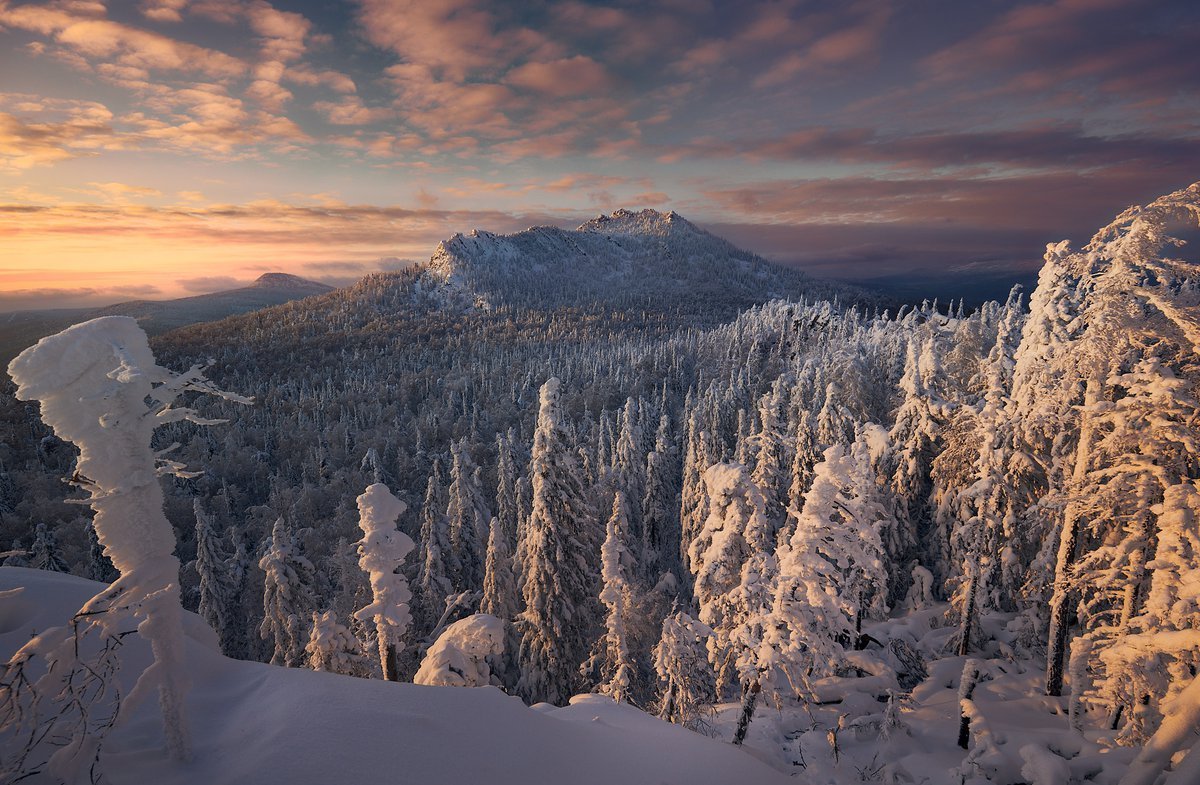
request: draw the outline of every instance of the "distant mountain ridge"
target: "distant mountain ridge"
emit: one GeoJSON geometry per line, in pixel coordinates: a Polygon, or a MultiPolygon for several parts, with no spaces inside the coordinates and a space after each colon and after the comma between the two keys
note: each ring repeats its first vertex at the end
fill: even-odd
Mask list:
{"type": "Polygon", "coordinates": [[[726,317],[752,305],[776,298],[836,299],[857,301],[873,299],[861,290],[848,285],[816,279],[796,269],[779,266],[703,230],[676,213],[647,210],[637,211],[621,210],[589,220],[573,231],[543,225],[505,236],[481,230],[457,234],[439,244],[429,262],[419,269],[423,290],[466,305],[483,308],[510,305],[538,308],[599,304],[629,307],[675,308],[726,317]]]}
{"type": "Polygon", "coordinates": [[[25,311],[0,314],[0,359],[3,363],[40,339],[72,324],[104,316],[121,315],[134,317],[147,333],[153,335],[196,323],[213,321],[332,291],[333,287],[286,273],[265,273],[248,286],[235,289],[168,300],[134,300],[92,309],[86,308],[25,311]]]}

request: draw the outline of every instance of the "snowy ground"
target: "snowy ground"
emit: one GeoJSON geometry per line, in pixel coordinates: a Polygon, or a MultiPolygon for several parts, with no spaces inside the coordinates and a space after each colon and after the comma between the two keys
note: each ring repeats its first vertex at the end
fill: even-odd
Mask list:
{"type": "MultiPolygon", "coordinates": [[[[194,684],[187,700],[196,760],[183,766],[170,763],[164,754],[160,715],[151,701],[140,707],[112,737],[101,760],[106,782],[169,785],[315,784],[385,782],[433,784],[640,783],[692,785],[735,783],[753,785],[786,782],[787,778],[745,752],[597,696],[583,696],[568,708],[528,707],[492,688],[421,687],[231,660],[218,654],[214,635],[198,617],[186,613],[189,670],[194,684]]],[[[3,566],[0,572],[0,655],[6,658],[35,632],[62,622],[100,588],[98,584],[63,574],[3,566]]],[[[126,677],[149,662],[149,653],[135,645],[127,648],[126,677]]]]}
{"type": "MultiPolygon", "coordinates": [[[[1099,716],[1085,716],[1085,733],[1072,732],[1067,715],[1067,699],[1043,697],[1044,662],[1013,657],[1013,617],[993,615],[985,621],[989,642],[974,658],[985,675],[973,694],[977,710],[968,751],[957,746],[960,721],[959,684],[966,657],[945,655],[955,628],[938,626],[947,607],[941,605],[867,627],[866,631],[881,642],[903,637],[927,658],[928,677],[913,689],[911,695],[897,698],[899,724],[884,732],[887,688],[895,682],[882,649],[874,645],[857,654],[872,673],[862,678],[829,679],[818,686],[824,703],[809,711],[798,705],[762,706],[753,720],[746,743],[749,750],[781,770],[791,769],[796,781],[817,785],[869,782],[939,785],[994,783],[998,785],[1069,785],[1076,783],[1116,784],[1137,751],[1112,744],[1111,733],[1090,727],[1101,722],[1099,716]],[[829,732],[835,728],[838,752],[835,757],[829,732]]],[[[739,705],[720,706],[714,724],[718,738],[731,738],[739,705]]]]}
{"type": "MultiPolygon", "coordinates": [[[[729,744],[738,706],[720,706],[711,718],[711,738],[674,726],[601,696],[578,696],[568,708],[529,707],[493,688],[468,689],[397,684],[232,660],[218,654],[212,631],[194,614],[185,614],[192,690],[187,701],[196,751],[194,762],[180,767],[166,760],[157,706],[143,704],[109,740],[101,766],[108,782],[171,785],[238,783],[353,783],[379,780],[424,783],[650,783],[767,785],[787,781],[816,785],[874,782],[936,785],[979,782],[1041,785],[1116,784],[1136,750],[1112,746],[1103,730],[1071,731],[1064,700],[1041,697],[1041,663],[1012,658],[1010,618],[988,618],[989,649],[975,657],[984,676],[973,696],[978,710],[969,750],[958,748],[960,678],[966,658],[940,655],[955,630],[938,626],[943,606],[877,624],[867,631],[881,642],[904,637],[927,657],[929,676],[895,704],[898,723],[884,731],[888,689],[896,684],[887,655],[876,645],[859,655],[868,677],[829,680],[818,687],[824,703],[809,711],[798,704],[776,706],[764,701],[752,724],[744,752],[729,744]],[[837,756],[829,735],[836,728],[837,756]]],[[[65,619],[97,590],[99,584],[63,574],[0,567],[0,655],[6,657],[33,634],[65,619]]],[[[151,661],[145,648],[134,644],[125,650],[127,680],[151,661]]]]}

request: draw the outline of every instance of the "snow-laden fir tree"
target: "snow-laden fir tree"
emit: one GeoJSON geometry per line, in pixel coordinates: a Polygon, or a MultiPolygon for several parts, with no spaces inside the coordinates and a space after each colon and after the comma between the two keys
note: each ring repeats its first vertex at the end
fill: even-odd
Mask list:
{"type": "Polygon", "coordinates": [[[315,671],[323,671],[354,676],[365,676],[370,670],[368,659],[364,654],[360,642],[347,627],[341,624],[333,610],[323,612],[313,611],[310,634],[305,650],[307,667],[315,671]]]}
{"type": "MultiPolygon", "coordinates": [[[[971,422],[961,445],[969,463],[964,473],[969,482],[947,498],[943,504],[956,523],[951,526],[950,543],[959,584],[951,599],[959,618],[958,650],[961,657],[969,653],[982,614],[989,610],[1014,610],[1032,544],[1025,541],[1025,531],[1018,524],[1018,510],[1028,502],[1026,459],[1015,452],[1010,393],[1015,353],[1024,319],[1018,289],[1014,289],[1000,315],[995,342],[979,371],[982,394],[977,411],[971,410],[971,422]]],[[[942,458],[935,460],[934,475],[939,483],[943,472],[942,458]]],[[[942,457],[959,452],[952,443],[942,457]]]]}
{"type": "MultiPolygon", "coordinates": [[[[884,535],[884,544],[892,563],[904,563],[915,557],[933,572],[938,586],[944,582],[949,568],[946,560],[949,535],[934,530],[930,505],[932,461],[942,447],[942,432],[947,414],[946,407],[935,387],[941,372],[935,341],[925,330],[919,330],[909,339],[904,374],[899,384],[903,398],[890,433],[892,466],[891,487],[897,503],[896,523],[884,535]]],[[[891,587],[892,599],[898,599],[908,587],[895,581],[891,587]]],[[[900,573],[896,578],[908,577],[900,573]]]]}
{"type": "Polygon", "coordinates": [[[420,518],[420,562],[417,583],[419,630],[423,635],[429,631],[440,616],[445,606],[445,599],[454,591],[451,583],[449,561],[452,551],[448,521],[444,513],[446,507],[441,477],[440,461],[435,460],[426,487],[420,518]]]}
{"type": "Polygon", "coordinates": [[[260,637],[273,645],[271,663],[288,667],[301,667],[308,638],[307,623],[316,601],[312,589],[314,582],[314,566],[303,554],[295,536],[283,518],[279,517],[274,524],[268,547],[258,564],[264,575],[263,618],[259,631],[260,637]]]}
{"type": "Polygon", "coordinates": [[[505,629],[504,653],[498,657],[495,669],[496,675],[506,688],[514,688],[519,674],[518,652],[520,640],[516,630],[515,621],[519,615],[521,599],[517,580],[513,567],[510,547],[498,518],[493,518],[490,524],[483,591],[480,607],[480,613],[496,617],[504,623],[505,629]]]}
{"type": "Polygon", "coordinates": [[[70,572],[69,567],[60,554],[57,538],[52,530],[44,523],[39,522],[35,528],[33,543],[30,550],[30,566],[36,569],[58,572],[70,572]]]}
{"type": "Polygon", "coordinates": [[[592,654],[582,668],[582,672],[597,682],[596,691],[609,696],[618,702],[631,702],[639,674],[631,640],[637,620],[638,606],[634,585],[638,567],[631,544],[629,506],[623,491],[617,490],[614,496],[613,507],[606,526],[606,537],[601,548],[601,576],[602,586],[599,597],[606,610],[604,633],[593,646],[592,654]]]}
{"type": "Polygon", "coordinates": [[[765,501],[743,465],[734,463],[711,466],[704,474],[709,513],[702,530],[691,544],[690,561],[695,580],[694,593],[700,619],[715,632],[710,642],[710,658],[716,674],[719,694],[729,694],[736,685],[741,685],[738,658],[752,642],[753,632],[745,628],[755,623],[754,613],[762,584],[744,585],[745,580],[758,576],[742,573],[748,563],[769,557],[773,554],[765,501]]]}
{"type": "Polygon", "coordinates": [[[488,521],[491,517],[487,512],[479,475],[472,460],[464,438],[452,444],[450,481],[446,511],[451,545],[451,584],[455,591],[478,590],[482,584],[488,521]]]}
{"type": "Polygon", "coordinates": [[[836,445],[826,450],[823,461],[815,468],[813,481],[791,537],[779,553],[779,577],[767,628],[777,667],[796,692],[807,693],[812,678],[832,673],[841,661],[843,652],[856,644],[863,618],[881,616],[886,610],[886,572],[880,532],[888,525],[890,512],[880,498],[872,470],[872,456],[880,453],[887,437],[879,426],[866,425],[852,446],[836,445]]]}
{"type": "Polygon", "coordinates": [[[480,612],[449,625],[429,648],[414,678],[414,683],[428,686],[485,687],[493,683],[493,665],[503,654],[505,635],[503,620],[480,612]]]}
{"type": "Polygon", "coordinates": [[[705,708],[716,702],[715,682],[707,651],[707,641],[713,634],[712,629],[682,611],[676,610],[663,619],[660,639],[652,653],[654,667],[662,688],[658,711],[659,718],[695,729],[705,708]]]}
{"type": "Polygon", "coordinates": [[[578,668],[587,651],[595,621],[593,575],[589,567],[588,528],[594,526],[592,511],[587,507],[579,476],[575,455],[562,422],[560,380],[552,377],[541,387],[538,418],[531,459],[532,507],[526,531],[523,597],[526,606],[519,618],[521,637],[519,693],[528,701],[564,704],[574,692],[579,682],[578,668]]]}
{"type": "Polygon", "coordinates": [[[497,452],[496,475],[497,479],[496,500],[496,519],[500,526],[505,542],[515,543],[517,539],[517,524],[519,516],[516,497],[519,474],[512,441],[517,437],[511,428],[508,433],[497,435],[497,452]]]}
{"type": "Polygon", "coordinates": [[[656,433],[654,450],[647,455],[645,496],[642,500],[642,519],[641,570],[643,578],[649,583],[655,582],[663,572],[678,572],[679,535],[678,507],[676,497],[676,481],[679,469],[671,462],[670,420],[668,415],[663,414],[656,433]]]}
{"type": "Polygon", "coordinates": [[[196,553],[195,568],[199,578],[199,597],[198,612],[216,633],[223,652],[229,652],[232,643],[233,629],[235,623],[234,590],[227,571],[227,557],[221,546],[221,539],[215,530],[213,518],[204,509],[198,497],[194,502],[196,553]]]}
{"type": "Polygon", "coordinates": [[[406,557],[416,547],[410,537],[395,528],[396,521],[405,511],[406,505],[398,499],[380,482],[368,487],[357,499],[363,538],[357,543],[360,567],[369,577],[373,602],[354,613],[357,620],[374,624],[383,679],[391,681],[399,681],[398,657],[411,621],[409,604],[413,598],[406,577],[399,572],[406,557]]]}
{"type": "Polygon", "coordinates": [[[785,479],[787,472],[784,443],[786,435],[784,431],[785,425],[780,415],[783,407],[785,377],[779,377],[772,386],[758,401],[758,429],[751,438],[755,463],[751,477],[763,494],[769,522],[776,531],[783,525],[789,482],[785,479]]]}
{"type": "MultiPolygon", "coordinates": [[[[642,448],[643,436],[641,424],[642,409],[634,397],[629,397],[619,415],[619,432],[613,457],[612,478],[613,486],[624,493],[627,500],[641,500],[645,493],[645,479],[646,453],[642,448]]],[[[631,532],[640,539],[642,530],[641,510],[631,506],[628,510],[631,532]]]]}

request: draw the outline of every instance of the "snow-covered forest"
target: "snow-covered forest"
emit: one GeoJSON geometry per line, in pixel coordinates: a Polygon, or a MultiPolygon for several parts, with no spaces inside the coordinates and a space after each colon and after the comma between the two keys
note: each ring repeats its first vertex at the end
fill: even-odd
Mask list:
{"type": "MultiPolygon", "coordinates": [[[[168,606],[174,592],[209,624],[227,658],[439,687],[494,687],[527,702],[559,705],[591,692],[717,740],[735,743],[799,782],[1191,784],[1200,781],[1200,677],[1200,279],[1171,238],[1200,224],[1200,183],[1119,215],[1083,248],[1050,244],[1036,290],[967,310],[959,302],[893,309],[875,296],[775,267],[669,214],[617,212],[570,231],[541,228],[506,237],[480,231],[443,242],[428,264],[298,302],[158,336],[141,367],[207,367],[162,383],[197,411],[160,418],[151,443],[161,456],[162,504],[178,547],[120,554],[100,517],[120,512],[65,503],[62,479],[97,498],[103,469],[88,466],[60,425],[55,436],[31,394],[5,388],[0,410],[0,540],[8,567],[31,567],[127,585],[168,606]]],[[[20,771],[11,751],[23,748],[11,667],[0,689],[1,772],[20,771]]]]}

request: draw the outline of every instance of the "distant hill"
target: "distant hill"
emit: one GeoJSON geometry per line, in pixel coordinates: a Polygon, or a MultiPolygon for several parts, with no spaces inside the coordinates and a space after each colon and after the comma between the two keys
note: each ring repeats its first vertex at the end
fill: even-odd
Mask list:
{"type": "Polygon", "coordinates": [[[59,309],[24,311],[0,314],[0,360],[4,364],[15,355],[41,338],[75,323],[104,316],[121,315],[134,317],[148,334],[154,335],[192,324],[217,320],[332,291],[333,287],[285,273],[268,273],[261,276],[250,286],[224,291],[170,300],[134,300],[94,309],[59,309]]]}

